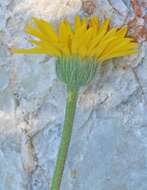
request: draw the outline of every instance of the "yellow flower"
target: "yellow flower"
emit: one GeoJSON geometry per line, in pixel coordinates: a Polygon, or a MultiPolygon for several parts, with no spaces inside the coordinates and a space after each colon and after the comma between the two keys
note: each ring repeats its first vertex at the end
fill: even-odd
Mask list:
{"type": "Polygon", "coordinates": [[[47,54],[51,56],[59,57],[70,56],[77,56],[81,58],[93,58],[100,62],[113,58],[118,57],[129,55],[137,53],[137,43],[130,37],[126,37],[127,31],[127,27],[123,27],[119,28],[114,27],[110,29],[110,19],[105,19],[103,23],[100,23],[98,17],[94,16],[89,20],[85,18],[81,19],[79,16],[75,16],[75,22],[73,28],[70,23],[65,19],[60,22],[56,31],[51,24],[42,19],[33,18],[34,25],[32,24],[28,24],[25,29],[26,34],[27,33],[37,38],[27,40],[36,46],[29,49],[17,49],[13,48],[13,52],[17,53],[30,54],[47,54]]]}

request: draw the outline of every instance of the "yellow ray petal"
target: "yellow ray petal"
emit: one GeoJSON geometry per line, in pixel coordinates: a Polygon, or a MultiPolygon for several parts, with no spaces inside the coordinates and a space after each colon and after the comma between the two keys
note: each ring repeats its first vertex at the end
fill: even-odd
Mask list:
{"type": "Polygon", "coordinates": [[[49,39],[50,41],[57,42],[58,40],[57,34],[55,32],[52,25],[44,20],[35,18],[33,18],[34,21],[37,26],[42,33],[46,35],[49,39]]]}
{"type": "Polygon", "coordinates": [[[69,36],[68,35],[65,23],[64,21],[61,21],[59,27],[59,40],[62,42],[67,43],[68,41],[69,36]]]}
{"type": "Polygon", "coordinates": [[[106,33],[103,38],[102,41],[108,40],[110,38],[115,37],[117,29],[118,28],[113,27],[115,28],[113,28],[106,33]]]}
{"type": "Polygon", "coordinates": [[[69,56],[71,53],[70,49],[68,48],[70,47],[64,46],[62,49],[63,56],[64,55],[69,56]]]}
{"type": "Polygon", "coordinates": [[[92,27],[96,29],[97,31],[99,24],[99,20],[97,16],[93,16],[90,20],[90,27],[92,27]]]}
{"type": "Polygon", "coordinates": [[[108,18],[106,18],[103,23],[101,27],[100,28],[100,32],[104,33],[104,35],[107,31],[110,23],[110,19],[108,18]]]}
{"type": "Polygon", "coordinates": [[[104,51],[105,55],[112,54],[115,52],[119,52],[124,51],[125,48],[125,50],[132,49],[137,49],[138,46],[137,43],[132,43],[134,42],[130,43],[132,42],[129,43],[124,41],[125,42],[119,43],[121,44],[116,45],[116,47],[111,49],[110,51],[105,52],[104,51]]]}
{"type": "Polygon", "coordinates": [[[79,53],[79,56],[83,58],[87,56],[87,48],[85,46],[81,46],[78,53],[79,53]]]}
{"type": "Polygon", "coordinates": [[[67,44],[73,35],[71,27],[67,21],[64,20],[60,22],[59,29],[59,41],[64,42],[66,44],[67,44]]]}
{"type": "Polygon", "coordinates": [[[114,54],[112,53],[118,52],[125,51],[123,50],[137,49],[138,46],[137,43],[130,43],[126,45],[122,45],[121,47],[114,49],[113,50],[111,53],[114,54]]]}
{"type": "Polygon", "coordinates": [[[61,22],[59,26],[59,41],[62,45],[61,44],[62,48],[62,52],[66,55],[70,55],[71,45],[71,41],[73,34],[72,29],[69,23],[65,20],[61,21],[61,22]]]}
{"type": "Polygon", "coordinates": [[[33,44],[37,45],[37,47],[38,45],[40,49],[41,48],[48,52],[50,55],[56,56],[60,56],[61,54],[62,53],[58,50],[60,49],[58,49],[52,45],[50,45],[44,42],[45,41],[40,41],[29,39],[31,40],[27,40],[33,44]]]}
{"type": "Polygon", "coordinates": [[[85,33],[84,35],[83,33],[83,35],[79,41],[77,45],[77,48],[78,54],[82,56],[82,57],[85,56],[87,56],[85,54],[86,52],[88,57],[89,53],[88,55],[88,47],[90,42],[93,35],[94,28],[89,28],[85,33]]]}
{"type": "Polygon", "coordinates": [[[47,54],[49,53],[45,50],[41,48],[35,47],[33,48],[26,49],[22,48],[23,49],[12,48],[12,52],[14,53],[21,54],[47,54]]]}
{"type": "Polygon", "coordinates": [[[125,37],[126,33],[127,35],[128,28],[125,26],[121,28],[117,31],[117,36],[124,37],[125,37]]]}
{"type": "Polygon", "coordinates": [[[85,46],[88,50],[88,47],[92,38],[94,33],[94,29],[93,28],[89,28],[86,32],[81,35],[77,43],[78,45],[77,44],[78,47],[83,46],[85,46]]]}
{"type": "Polygon", "coordinates": [[[24,30],[26,33],[36,37],[43,40],[48,40],[48,37],[40,32],[38,29],[34,28],[29,24],[27,24],[24,30]]]}
{"type": "Polygon", "coordinates": [[[87,29],[87,26],[88,22],[87,24],[88,19],[89,18],[85,17],[81,19],[81,25],[86,27],[87,29]]]}
{"type": "Polygon", "coordinates": [[[81,21],[80,16],[76,15],[78,16],[75,16],[75,26],[74,24],[75,31],[81,27],[81,21]]]}
{"type": "Polygon", "coordinates": [[[99,29],[97,36],[91,41],[91,44],[89,49],[92,49],[96,47],[94,46],[97,46],[101,40],[102,40],[108,29],[108,28],[110,21],[109,19],[106,19],[102,25],[99,29]]]}
{"type": "Polygon", "coordinates": [[[115,39],[114,37],[114,39],[104,51],[103,54],[107,54],[112,52],[113,50],[118,48],[123,45],[127,45],[128,43],[132,41],[132,39],[130,38],[124,38],[124,39],[116,37],[115,39]]]}
{"type": "Polygon", "coordinates": [[[105,56],[98,57],[98,60],[102,61],[102,62],[106,60],[119,57],[133,55],[133,54],[137,54],[139,52],[136,50],[127,50],[127,51],[115,53],[116,54],[112,54],[105,56]]]}
{"type": "Polygon", "coordinates": [[[99,20],[97,16],[94,16],[90,19],[89,26],[93,28],[94,30],[93,29],[94,37],[96,35],[99,27],[99,20]]]}
{"type": "Polygon", "coordinates": [[[97,44],[98,45],[93,48],[90,48],[89,51],[90,55],[94,53],[94,52],[98,52],[97,55],[98,56],[104,51],[105,47],[109,46],[110,42],[111,42],[116,39],[115,35],[117,30],[117,28],[113,28],[108,32],[107,32],[100,42],[97,44]]]}
{"type": "Polygon", "coordinates": [[[90,55],[94,55],[92,56],[96,55],[98,58],[100,56],[107,46],[109,46],[109,43],[111,43],[111,40],[112,42],[115,37],[112,37],[108,39],[103,42],[102,42],[97,46],[96,47],[96,48],[92,50],[90,55]]]}
{"type": "Polygon", "coordinates": [[[83,25],[76,31],[75,35],[73,35],[71,43],[71,50],[73,54],[76,54],[78,50],[79,44],[79,42],[82,36],[85,34],[86,30],[87,30],[85,25],[83,25]]]}
{"type": "Polygon", "coordinates": [[[70,34],[72,37],[73,33],[73,32],[71,24],[65,19],[64,18],[65,27],[66,25],[67,34],[70,34]]]}

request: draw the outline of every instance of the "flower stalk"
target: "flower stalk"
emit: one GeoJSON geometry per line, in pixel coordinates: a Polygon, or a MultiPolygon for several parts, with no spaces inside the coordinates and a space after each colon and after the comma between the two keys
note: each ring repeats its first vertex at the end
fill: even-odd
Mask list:
{"type": "Polygon", "coordinates": [[[78,89],[69,87],[67,89],[67,100],[65,116],[64,125],[62,134],[61,141],[58,153],[57,158],[55,169],[52,181],[51,188],[50,190],[59,190],[60,188],[62,178],[65,164],[66,159],[68,152],[68,150],[72,133],[73,124],[76,107],[76,105],[78,94],[78,89]]]}

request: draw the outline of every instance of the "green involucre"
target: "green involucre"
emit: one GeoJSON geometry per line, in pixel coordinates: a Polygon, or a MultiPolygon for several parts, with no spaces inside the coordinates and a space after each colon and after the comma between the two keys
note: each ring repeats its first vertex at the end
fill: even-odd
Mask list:
{"type": "Polygon", "coordinates": [[[95,76],[97,69],[98,65],[97,61],[93,58],[82,59],[78,57],[61,57],[60,59],[59,57],[56,63],[56,71],[58,78],[62,81],[67,84],[68,87],[77,88],[77,89],[84,85],[85,85],[91,81],[95,76]]]}

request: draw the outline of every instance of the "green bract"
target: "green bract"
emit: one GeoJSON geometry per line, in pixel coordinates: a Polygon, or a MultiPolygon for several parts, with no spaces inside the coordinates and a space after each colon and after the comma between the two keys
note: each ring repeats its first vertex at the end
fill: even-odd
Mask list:
{"type": "Polygon", "coordinates": [[[58,78],[66,84],[70,88],[74,88],[78,89],[82,86],[88,84],[95,76],[97,69],[98,65],[96,59],[91,58],[83,59],[82,59],[78,57],[61,57],[57,59],[56,64],[56,70],[58,78]]]}

